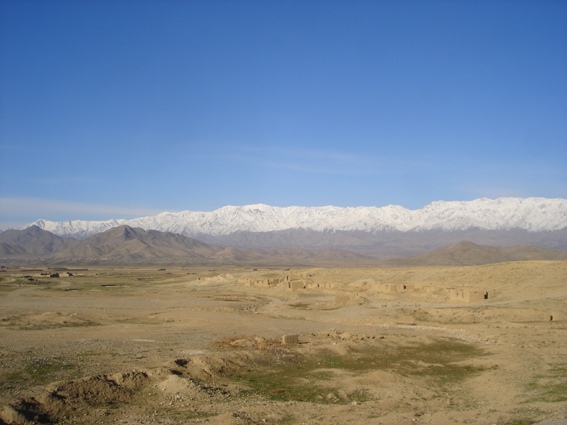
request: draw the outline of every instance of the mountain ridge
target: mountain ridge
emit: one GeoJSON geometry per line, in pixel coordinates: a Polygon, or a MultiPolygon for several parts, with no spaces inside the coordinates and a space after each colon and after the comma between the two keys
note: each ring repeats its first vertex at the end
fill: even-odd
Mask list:
{"type": "Polygon", "coordinates": [[[189,264],[276,265],[313,265],[390,267],[411,266],[459,266],[476,265],[500,262],[535,260],[567,260],[567,253],[527,245],[505,248],[482,246],[465,241],[417,256],[383,261],[348,251],[335,249],[278,248],[269,250],[255,249],[240,250],[235,248],[211,245],[171,232],[148,231],[123,225],[92,236],[80,241],[58,237],[36,226],[22,230],[16,230],[0,234],[0,258],[17,260],[90,262],[105,261],[130,263],[147,262],[180,262],[189,264]]]}
{"type": "Polygon", "coordinates": [[[82,238],[125,224],[147,230],[167,231],[198,239],[205,237],[221,237],[241,232],[274,232],[293,229],[301,229],[332,233],[340,231],[360,231],[373,234],[392,231],[403,232],[416,232],[433,230],[460,231],[475,228],[482,230],[505,230],[520,229],[532,232],[555,231],[567,228],[567,199],[529,198],[508,198],[493,199],[483,198],[471,201],[435,201],[417,210],[410,210],[400,206],[390,205],[383,207],[275,207],[263,204],[240,206],[226,206],[210,212],[183,211],[176,213],[164,212],[153,216],[141,217],[129,220],[117,219],[102,221],[83,221],[79,220],[56,222],[41,219],[22,227],[22,229],[34,225],[60,236],[82,238]]]}

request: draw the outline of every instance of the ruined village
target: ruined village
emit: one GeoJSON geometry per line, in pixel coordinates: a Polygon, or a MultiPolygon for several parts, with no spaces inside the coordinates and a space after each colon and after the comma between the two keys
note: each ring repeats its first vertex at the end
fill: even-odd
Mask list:
{"type": "Polygon", "coordinates": [[[564,363],[567,355],[565,309],[567,265],[564,261],[524,261],[463,267],[320,268],[234,267],[100,267],[47,269],[3,268],[0,326],[1,422],[8,424],[56,423],[199,424],[311,423],[316,424],[526,424],[566,416],[564,363]]]}

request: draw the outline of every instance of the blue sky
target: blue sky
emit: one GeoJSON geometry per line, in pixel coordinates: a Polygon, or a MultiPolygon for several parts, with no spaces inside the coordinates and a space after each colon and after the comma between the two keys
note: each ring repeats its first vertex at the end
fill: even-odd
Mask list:
{"type": "Polygon", "coordinates": [[[482,197],[567,197],[567,1],[271,1],[70,1],[22,1],[0,0],[0,227],[42,218],[53,220],[128,218],[165,211],[197,210],[209,211],[228,205],[263,203],[278,206],[382,206],[394,203],[414,210],[436,200],[470,200],[482,197]]]}

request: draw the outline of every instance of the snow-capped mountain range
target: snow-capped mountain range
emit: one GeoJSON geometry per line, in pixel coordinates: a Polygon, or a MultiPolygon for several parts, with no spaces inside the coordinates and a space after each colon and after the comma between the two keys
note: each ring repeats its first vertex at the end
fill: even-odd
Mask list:
{"type": "Polygon", "coordinates": [[[392,205],[381,207],[299,207],[295,206],[282,208],[261,204],[242,206],[226,206],[211,212],[186,211],[175,213],[165,212],[154,216],[142,217],[129,220],[85,221],[77,220],[61,222],[38,220],[21,229],[34,225],[57,235],[81,239],[121,225],[181,234],[189,237],[229,235],[238,232],[269,232],[293,229],[303,229],[321,232],[350,231],[362,231],[372,233],[387,231],[411,232],[431,230],[456,231],[476,228],[482,230],[503,230],[520,229],[532,232],[560,230],[567,227],[567,199],[527,198],[507,198],[493,199],[484,198],[471,201],[433,202],[418,210],[410,210],[400,206],[392,205]]]}

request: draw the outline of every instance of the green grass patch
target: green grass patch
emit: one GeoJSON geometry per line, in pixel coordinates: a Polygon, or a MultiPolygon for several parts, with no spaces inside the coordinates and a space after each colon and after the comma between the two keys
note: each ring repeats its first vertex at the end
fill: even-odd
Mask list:
{"type": "Polygon", "coordinates": [[[526,401],[526,403],[537,402],[546,402],[550,403],[565,402],[567,401],[567,364],[558,364],[553,366],[546,374],[535,377],[536,380],[528,385],[528,389],[536,393],[533,397],[526,401]]]}
{"type": "Polygon", "coordinates": [[[76,377],[76,364],[65,363],[60,360],[54,359],[45,361],[38,361],[34,364],[27,366],[24,370],[24,374],[37,383],[44,383],[54,381],[56,377],[65,376],[65,379],[69,379],[72,377],[76,377]]]}
{"type": "Polygon", "coordinates": [[[17,279],[13,280],[8,280],[4,282],[0,282],[0,293],[5,292],[3,293],[10,292],[15,290],[22,289],[32,287],[36,287],[40,289],[46,289],[50,288],[54,286],[59,282],[55,283],[51,281],[44,281],[40,280],[36,282],[31,282],[24,279],[17,279]]]}
{"type": "Polygon", "coordinates": [[[18,287],[14,285],[6,284],[0,284],[0,296],[4,296],[8,293],[17,289],[18,289],[18,287]]]}
{"type": "Polygon", "coordinates": [[[79,322],[53,323],[28,324],[28,323],[20,324],[22,323],[15,323],[12,325],[6,325],[15,327],[20,330],[34,331],[41,330],[53,329],[66,328],[80,328],[85,327],[100,326],[100,324],[96,322],[88,320],[84,320],[79,322]]]}
{"type": "Polygon", "coordinates": [[[235,378],[254,388],[253,393],[278,401],[301,401],[326,404],[348,404],[354,401],[361,402],[370,400],[371,396],[363,389],[348,393],[340,385],[340,381],[334,378],[346,371],[353,375],[361,375],[378,370],[384,370],[397,373],[404,376],[421,376],[436,386],[445,386],[478,374],[484,369],[456,363],[473,357],[482,356],[482,350],[470,345],[454,341],[439,341],[430,344],[408,347],[368,348],[342,356],[331,352],[316,356],[305,356],[298,354],[269,355],[264,362],[260,362],[235,378]]]}
{"type": "Polygon", "coordinates": [[[308,309],[311,304],[307,303],[303,303],[299,302],[298,303],[290,304],[290,307],[297,309],[299,309],[303,310],[308,309]]]}
{"type": "Polygon", "coordinates": [[[7,385],[7,387],[16,388],[24,388],[36,385],[42,385],[50,382],[71,379],[75,379],[79,377],[80,373],[76,364],[67,362],[59,358],[47,358],[43,359],[35,359],[27,361],[23,368],[3,376],[2,379],[7,385]]]}

